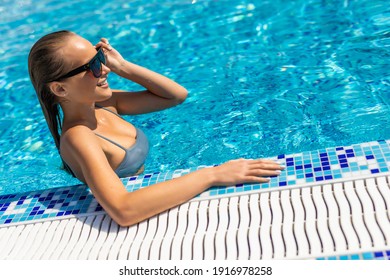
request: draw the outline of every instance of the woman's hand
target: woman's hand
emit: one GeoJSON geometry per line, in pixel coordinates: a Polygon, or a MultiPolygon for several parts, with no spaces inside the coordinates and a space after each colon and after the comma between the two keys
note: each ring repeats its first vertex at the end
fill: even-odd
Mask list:
{"type": "Polygon", "coordinates": [[[125,60],[119,52],[111,46],[106,38],[102,38],[95,46],[95,48],[99,48],[99,47],[103,48],[103,51],[106,57],[106,66],[112,71],[117,74],[123,66],[125,62],[125,60]]]}
{"type": "Polygon", "coordinates": [[[285,167],[271,160],[257,159],[244,159],[240,159],[232,160],[225,163],[219,166],[214,167],[214,186],[229,186],[238,184],[251,183],[264,183],[269,182],[271,176],[275,176],[280,175],[281,172],[285,167]]]}

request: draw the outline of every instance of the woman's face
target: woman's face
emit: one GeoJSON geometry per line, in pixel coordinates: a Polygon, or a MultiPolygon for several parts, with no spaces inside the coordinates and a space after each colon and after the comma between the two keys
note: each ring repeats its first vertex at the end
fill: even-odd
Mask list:
{"type": "MultiPolygon", "coordinates": [[[[97,102],[105,100],[111,97],[112,93],[106,80],[110,69],[102,64],[102,76],[96,79],[90,70],[82,72],[74,76],[68,78],[62,81],[63,86],[67,93],[65,98],[71,101],[86,102],[97,102]]],[[[61,53],[67,65],[67,72],[72,70],[87,63],[95,56],[97,52],[94,46],[87,40],[77,35],[69,37],[68,41],[65,47],[61,49],[61,53]]]]}

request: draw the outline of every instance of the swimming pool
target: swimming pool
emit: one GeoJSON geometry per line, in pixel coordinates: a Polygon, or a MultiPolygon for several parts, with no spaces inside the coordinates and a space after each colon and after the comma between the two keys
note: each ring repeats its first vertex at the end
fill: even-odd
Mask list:
{"type": "MultiPolygon", "coordinates": [[[[151,148],[145,172],[162,171],[216,164],[238,157],[254,158],[390,138],[389,43],[390,11],[385,1],[298,1],[292,3],[282,1],[116,1],[110,4],[103,1],[73,1],[69,4],[58,1],[2,1],[0,8],[1,25],[0,60],[0,195],[80,183],[60,169],[60,161],[29,79],[27,69],[27,55],[32,44],[44,34],[60,29],[69,29],[94,42],[105,36],[129,60],[166,75],[184,85],[189,91],[189,98],[180,106],[164,111],[127,119],[143,129],[150,140],[151,148]]],[[[140,89],[135,85],[111,75],[110,83],[113,88],[140,89]]]]}

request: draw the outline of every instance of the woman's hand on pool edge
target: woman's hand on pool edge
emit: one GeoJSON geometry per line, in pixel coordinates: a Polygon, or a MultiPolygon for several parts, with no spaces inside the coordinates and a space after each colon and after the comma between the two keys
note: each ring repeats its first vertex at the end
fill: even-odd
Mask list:
{"type": "Polygon", "coordinates": [[[247,159],[239,158],[241,159],[232,160],[225,163],[221,165],[214,167],[214,181],[215,181],[213,185],[218,186],[227,186],[239,184],[250,183],[264,183],[269,182],[271,176],[278,176],[285,167],[272,160],[258,159],[247,159]]]}

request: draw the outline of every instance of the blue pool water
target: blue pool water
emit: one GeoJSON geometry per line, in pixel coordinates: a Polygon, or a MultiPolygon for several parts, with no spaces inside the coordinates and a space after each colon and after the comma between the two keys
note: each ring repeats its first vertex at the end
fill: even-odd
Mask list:
{"type": "MultiPolygon", "coordinates": [[[[61,29],[69,29],[94,42],[105,36],[129,60],[166,75],[182,84],[189,90],[189,97],[182,105],[161,112],[126,118],[131,122],[142,128],[150,139],[151,149],[146,164],[146,172],[162,171],[216,164],[238,157],[254,158],[390,138],[390,75],[389,71],[390,45],[390,9],[387,1],[209,1],[69,1],[2,1],[0,5],[1,30],[0,52],[0,194],[11,193],[80,183],[60,169],[60,160],[28,77],[27,58],[30,46],[44,34],[61,29]]],[[[139,86],[111,75],[110,84],[112,88],[139,90],[139,86]]]]}

